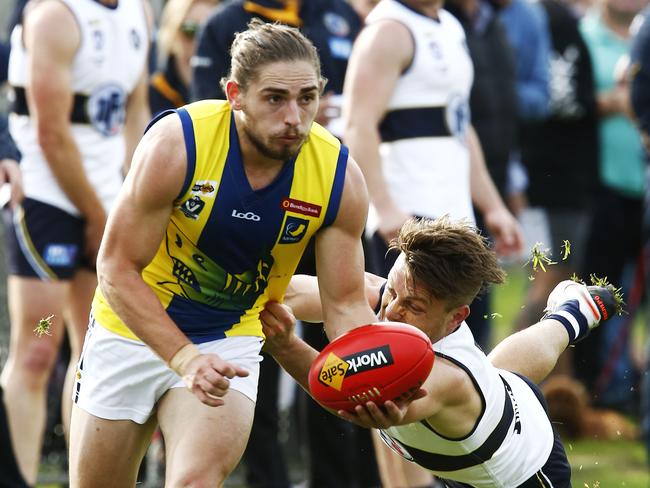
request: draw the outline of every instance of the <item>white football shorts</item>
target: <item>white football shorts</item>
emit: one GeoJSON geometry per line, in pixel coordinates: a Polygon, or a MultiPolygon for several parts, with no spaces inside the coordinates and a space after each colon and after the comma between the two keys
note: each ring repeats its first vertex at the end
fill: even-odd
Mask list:
{"type": "MultiPolygon", "coordinates": [[[[131,420],[143,425],[155,410],[158,401],[169,388],[186,388],[184,381],[172,370],[147,346],[141,342],[120,336],[104,328],[91,317],[82,352],[77,368],[72,397],[74,403],[87,412],[97,417],[110,420],[131,420]]],[[[259,375],[260,351],[263,344],[262,338],[254,336],[233,336],[196,345],[204,353],[215,353],[226,361],[239,365],[249,371],[249,376],[230,379],[230,388],[240,392],[255,402],[259,375]]]]}

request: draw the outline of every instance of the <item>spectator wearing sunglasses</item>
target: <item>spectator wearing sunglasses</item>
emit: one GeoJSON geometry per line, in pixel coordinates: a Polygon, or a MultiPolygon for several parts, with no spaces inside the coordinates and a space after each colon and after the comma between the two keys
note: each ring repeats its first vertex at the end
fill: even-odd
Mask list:
{"type": "Polygon", "coordinates": [[[149,99],[152,115],[157,114],[165,110],[177,108],[189,102],[188,92],[192,74],[190,60],[195,48],[195,38],[204,20],[207,19],[212,9],[218,4],[218,0],[169,0],[163,10],[158,35],[159,57],[159,65],[161,69],[152,75],[149,88],[149,99]]]}

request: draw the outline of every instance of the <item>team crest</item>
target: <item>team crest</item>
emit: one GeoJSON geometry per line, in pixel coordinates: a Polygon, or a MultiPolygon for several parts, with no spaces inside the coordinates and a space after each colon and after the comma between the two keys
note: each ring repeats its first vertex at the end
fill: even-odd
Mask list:
{"type": "Polygon", "coordinates": [[[122,87],[116,84],[108,84],[100,87],[93,92],[88,99],[87,104],[87,110],[89,118],[93,127],[102,134],[106,136],[114,136],[120,132],[124,124],[127,95],[122,87]]]}
{"type": "Polygon", "coordinates": [[[301,241],[305,235],[309,224],[309,220],[287,215],[285,221],[280,237],[279,242],[281,244],[292,244],[301,241]]]}
{"type": "Polygon", "coordinates": [[[181,212],[187,217],[193,220],[197,220],[206,203],[197,196],[193,196],[187,200],[178,207],[181,212]]]}
{"type": "Polygon", "coordinates": [[[449,132],[455,137],[464,142],[466,135],[468,126],[471,118],[469,105],[466,99],[458,94],[450,98],[447,104],[445,114],[445,119],[449,132]]]}

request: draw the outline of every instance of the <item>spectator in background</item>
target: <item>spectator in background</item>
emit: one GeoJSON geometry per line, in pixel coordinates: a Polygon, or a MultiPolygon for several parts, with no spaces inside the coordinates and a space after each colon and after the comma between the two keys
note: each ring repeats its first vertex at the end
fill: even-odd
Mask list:
{"type": "MultiPolygon", "coordinates": [[[[551,34],[552,47],[549,62],[550,96],[550,112],[547,119],[524,121],[521,126],[521,159],[528,175],[525,208],[522,218],[531,223],[532,243],[543,242],[543,249],[549,249],[549,255],[557,264],[546,268],[546,272],[534,273],[534,280],[530,282],[524,307],[518,316],[516,327],[520,330],[541,314],[546,305],[546,298],[556,282],[580,272],[580,260],[584,253],[586,233],[589,223],[598,171],[598,140],[596,102],[591,57],[578,28],[579,18],[565,0],[543,0],[539,3],[546,13],[551,34]],[[564,241],[570,242],[568,250],[564,241]],[[549,187],[557,190],[549,193],[549,187]]],[[[569,364],[562,364],[563,371],[570,374],[569,364]]]]}
{"type": "Polygon", "coordinates": [[[14,96],[10,117],[11,134],[22,154],[21,166],[26,200],[6,219],[9,263],[8,295],[12,334],[8,359],[1,376],[12,437],[19,465],[25,479],[32,485],[36,479],[46,417],[46,388],[63,336],[63,320],[68,327],[72,352],[63,412],[63,426],[69,425],[71,389],[96,282],[94,264],[108,209],[122,183],[122,169],[148,121],[146,56],[149,36],[144,2],[67,0],[60,2],[36,2],[26,6],[21,23],[12,32],[9,77],[14,96]],[[39,320],[53,314],[51,334],[38,338],[33,331],[39,320]]]}
{"type": "MultiPolygon", "coordinates": [[[[633,37],[630,55],[630,66],[628,72],[629,80],[631,105],[644,146],[646,162],[650,159],[650,23],[648,19],[650,15],[650,7],[646,7],[640,15],[634,21],[631,29],[633,37]]],[[[650,346],[647,353],[642,377],[641,390],[641,431],[645,444],[647,458],[650,462],[650,346]]],[[[646,164],[646,183],[643,216],[643,227],[642,240],[646,289],[645,298],[648,299],[650,275],[650,172],[646,164]]]]}
{"type": "Polygon", "coordinates": [[[549,85],[548,62],[550,54],[550,36],[544,12],[538,4],[527,0],[498,0],[498,4],[503,6],[500,15],[515,56],[517,79],[517,101],[519,117],[524,120],[543,119],[549,112],[549,85]]]}
{"type": "Polygon", "coordinates": [[[158,32],[158,41],[157,45],[162,65],[162,69],[154,73],[150,79],[149,92],[149,102],[151,111],[154,116],[164,110],[177,108],[189,102],[189,94],[192,70],[190,61],[195,49],[195,39],[201,26],[219,0],[169,0],[163,9],[158,32]]]}
{"type": "MultiPolygon", "coordinates": [[[[361,28],[363,14],[375,0],[355,0],[349,4],[342,0],[277,1],[273,0],[251,1],[237,0],[220,5],[207,21],[198,38],[196,52],[193,60],[192,99],[223,98],[224,95],[218,81],[230,71],[230,48],[234,33],[245,29],[248,22],[256,16],[267,22],[278,22],[299,28],[314,44],[319,52],[323,75],[327,80],[316,121],[326,126],[337,137],[341,138],[340,109],[344,78],[353,41],[361,28]]],[[[299,412],[305,421],[308,452],[309,480],[311,486],[325,488],[338,488],[344,486],[374,487],[379,483],[370,433],[329,414],[317,406],[303,392],[299,392],[298,402],[299,412]]],[[[264,351],[260,371],[260,385],[252,431],[244,456],[248,486],[276,488],[289,487],[289,482],[286,464],[278,438],[278,383],[280,368],[264,351]]],[[[302,335],[310,345],[319,350],[329,342],[317,324],[305,324],[302,335]]],[[[315,275],[314,246],[310,243],[298,268],[299,273],[315,275]]]]}
{"type": "MultiPolygon", "coordinates": [[[[498,5],[488,0],[451,0],[446,2],[445,6],[461,23],[465,31],[470,55],[474,68],[474,80],[470,96],[471,122],[476,131],[485,159],[488,170],[500,194],[504,196],[509,158],[516,142],[517,116],[517,101],[515,65],[513,52],[498,15],[499,9],[498,5]]],[[[485,348],[490,348],[489,288],[472,304],[472,313],[467,322],[478,344],[485,348]]],[[[481,215],[477,214],[477,222],[481,224],[481,215]]]]}
{"type": "Polygon", "coordinates": [[[592,59],[597,97],[597,108],[599,116],[599,186],[592,210],[595,217],[588,234],[582,274],[593,273],[610,281],[621,284],[627,298],[629,315],[614,318],[608,326],[577,346],[574,351],[575,370],[592,395],[594,405],[614,408],[624,412],[635,412],[638,408],[638,371],[630,356],[629,345],[629,331],[636,306],[642,294],[640,275],[635,269],[640,255],[645,166],[640,137],[630,117],[628,90],[624,82],[623,72],[617,73],[617,65],[629,55],[630,43],[629,27],[633,19],[647,2],[643,0],[602,0],[580,21],[580,27],[592,59]],[[603,232],[601,222],[608,222],[608,232],[603,232]]]}
{"type": "MultiPolygon", "coordinates": [[[[18,162],[20,155],[9,134],[6,118],[3,114],[0,118],[0,187],[5,183],[9,183],[11,187],[9,203],[12,208],[22,200],[22,187],[18,162]]],[[[28,486],[19,469],[9,428],[9,422],[7,417],[6,404],[2,387],[0,385],[0,473],[2,473],[2,482],[0,486],[8,486],[12,488],[27,488],[28,486]]]]}
{"type": "MultiPolygon", "coordinates": [[[[550,35],[544,10],[537,3],[526,0],[495,0],[502,8],[500,16],[515,57],[517,84],[517,110],[520,123],[544,119],[549,110],[549,79],[550,35]]],[[[521,164],[519,150],[520,140],[511,153],[508,168],[506,186],[499,188],[508,199],[512,211],[518,215],[522,208],[521,199],[511,198],[511,194],[523,192],[526,185],[526,176],[521,164]]]]}
{"type": "MultiPolygon", "coordinates": [[[[337,136],[341,137],[340,114],[340,96],[343,90],[343,82],[353,41],[363,22],[349,3],[343,0],[259,0],[253,1],[235,0],[218,8],[217,12],[209,19],[199,37],[196,54],[192,61],[193,66],[192,99],[224,98],[224,94],[219,86],[218,81],[227,74],[230,62],[228,52],[234,33],[245,29],[246,23],[255,16],[270,22],[278,22],[297,27],[316,45],[320,53],[323,72],[328,80],[316,120],[337,136]]],[[[358,6],[363,11],[368,9],[362,5],[358,6]]]]}

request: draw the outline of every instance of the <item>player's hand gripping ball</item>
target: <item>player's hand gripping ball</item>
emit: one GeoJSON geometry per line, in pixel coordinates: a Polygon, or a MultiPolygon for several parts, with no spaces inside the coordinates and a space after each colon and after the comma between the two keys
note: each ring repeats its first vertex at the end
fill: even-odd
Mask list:
{"type": "Polygon", "coordinates": [[[410,325],[394,322],[383,322],[359,327],[337,338],[325,347],[313,363],[309,372],[309,385],[311,393],[318,402],[331,409],[353,412],[356,405],[372,401],[381,406],[387,400],[399,402],[407,399],[419,389],[429,374],[433,365],[435,354],[429,339],[422,331],[410,325]]]}

